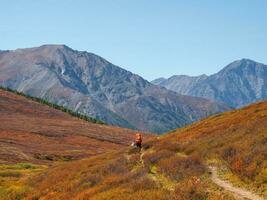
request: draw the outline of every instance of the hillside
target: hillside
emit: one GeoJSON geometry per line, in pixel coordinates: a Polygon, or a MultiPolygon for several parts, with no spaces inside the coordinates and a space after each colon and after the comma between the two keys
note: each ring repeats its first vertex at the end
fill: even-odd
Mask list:
{"type": "Polygon", "coordinates": [[[60,111],[33,101],[22,96],[0,89],[0,163],[17,163],[21,162],[40,163],[45,163],[53,161],[60,161],[78,159],[110,151],[119,149],[124,146],[128,146],[134,138],[134,132],[128,129],[119,128],[87,122],[60,111]]]}
{"type": "Polygon", "coordinates": [[[249,104],[266,99],[267,99],[267,66],[263,64],[247,59],[243,59],[232,62],[219,72],[210,76],[203,75],[194,77],[179,75],[173,76],[167,79],[162,78],[152,81],[153,84],[159,85],[171,90],[175,91],[181,94],[201,97],[213,100],[224,102],[229,105],[236,108],[242,107],[249,104]]]}
{"type": "Polygon", "coordinates": [[[267,198],[266,170],[267,166],[267,102],[261,102],[242,109],[216,115],[186,127],[146,142],[141,153],[137,153],[134,149],[128,148],[79,161],[60,164],[49,169],[44,173],[26,182],[29,188],[26,193],[27,199],[86,199],[95,200],[114,199],[118,200],[137,199],[143,199],[152,200],[156,199],[193,200],[209,199],[216,200],[232,200],[238,195],[222,188],[216,184],[231,185],[232,188],[243,188],[231,191],[248,191],[259,199],[267,198]]]}
{"type": "Polygon", "coordinates": [[[150,83],[141,77],[112,64],[104,59],[94,54],[81,51],[76,51],[64,45],[44,45],[40,47],[0,52],[0,85],[14,89],[28,94],[32,96],[39,97],[68,108],[99,119],[109,124],[123,127],[140,129],[140,130],[158,133],[162,133],[188,124],[215,113],[225,111],[230,109],[227,105],[209,100],[181,95],[150,83]]]}

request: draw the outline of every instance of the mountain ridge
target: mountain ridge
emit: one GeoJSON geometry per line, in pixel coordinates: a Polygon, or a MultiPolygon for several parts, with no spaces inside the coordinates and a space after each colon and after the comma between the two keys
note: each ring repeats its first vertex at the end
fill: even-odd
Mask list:
{"type": "Polygon", "coordinates": [[[46,99],[52,102],[69,108],[99,119],[112,125],[138,129],[149,132],[162,133],[178,127],[180,127],[209,115],[231,109],[225,104],[204,99],[180,95],[174,92],[169,91],[159,86],[155,86],[141,77],[121,68],[94,54],[83,51],[76,51],[64,45],[44,45],[39,47],[20,49],[1,54],[0,59],[0,85],[7,87],[35,96],[46,99]]]}
{"type": "Polygon", "coordinates": [[[155,84],[159,85],[182,94],[201,97],[213,100],[224,102],[229,105],[236,108],[242,107],[251,103],[262,100],[267,99],[267,65],[260,63],[254,61],[250,59],[240,59],[242,60],[237,60],[229,64],[218,72],[209,76],[188,76],[183,79],[182,76],[177,75],[161,81],[156,80],[151,82],[155,84]]]}

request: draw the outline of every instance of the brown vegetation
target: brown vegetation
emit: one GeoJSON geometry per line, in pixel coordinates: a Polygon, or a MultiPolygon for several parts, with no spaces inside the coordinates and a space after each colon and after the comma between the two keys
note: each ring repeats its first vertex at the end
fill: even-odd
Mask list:
{"type": "Polygon", "coordinates": [[[33,101],[21,96],[0,89],[0,163],[15,163],[22,162],[43,163],[47,161],[54,161],[78,159],[118,149],[124,146],[129,145],[134,138],[134,131],[115,127],[87,122],[69,115],[68,114],[33,101]]]}
{"type": "MultiPolygon", "coordinates": [[[[22,192],[27,200],[47,199],[78,200],[104,200],[108,199],[125,200],[139,199],[152,200],[200,200],[204,199],[211,200],[230,200],[235,199],[232,195],[221,189],[211,181],[208,165],[219,165],[229,169],[234,178],[266,197],[266,183],[267,121],[267,102],[263,102],[242,109],[214,116],[184,128],[176,130],[159,138],[154,138],[145,142],[143,150],[140,152],[129,147],[81,160],[55,164],[26,180],[27,192],[22,192]]],[[[9,176],[17,176],[14,172],[9,176]]]]}
{"type": "Polygon", "coordinates": [[[266,195],[267,189],[266,180],[267,158],[267,102],[261,102],[242,109],[222,114],[217,115],[201,121],[185,128],[177,130],[162,137],[161,141],[154,146],[155,149],[161,149],[164,142],[169,141],[174,141],[178,142],[182,151],[189,155],[200,154],[200,156],[206,160],[212,160],[217,159],[224,165],[230,169],[232,174],[236,175],[243,183],[248,184],[250,188],[260,191],[266,195]]]}

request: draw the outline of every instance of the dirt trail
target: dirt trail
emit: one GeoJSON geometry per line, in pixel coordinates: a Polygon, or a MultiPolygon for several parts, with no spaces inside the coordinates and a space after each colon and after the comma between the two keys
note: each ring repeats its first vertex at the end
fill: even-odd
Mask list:
{"type": "Polygon", "coordinates": [[[144,154],[146,153],[141,151],[140,160],[140,161],[142,164],[143,166],[144,164],[143,156],[146,155],[144,154]]]}
{"type": "MultiPolygon", "coordinates": [[[[160,184],[160,186],[166,189],[166,190],[173,191],[175,190],[175,185],[165,177],[160,175],[161,174],[158,174],[156,170],[151,169],[151,172],[149,173],[149,177],[156,182],[160,184]]],[[[143,167],[144,165],[144,161],[143,156],[148,152],[150,151],[146,151],[142,150],[140,155],[140,162],[143,167]]]]}
{"type": "Polygon", "coordinates": [[[211,178],[214,183],[228,191],[229,191],[235,195],[236,197],[249,199],[252,200],[266,200],[264,198],[252,193],[253,192],[247,191],[247,190],[235,187],[230,183],[221,179],[218,177],[217,168],[213,166],[208,167],[210,168],[212,174],[211,178]]]}

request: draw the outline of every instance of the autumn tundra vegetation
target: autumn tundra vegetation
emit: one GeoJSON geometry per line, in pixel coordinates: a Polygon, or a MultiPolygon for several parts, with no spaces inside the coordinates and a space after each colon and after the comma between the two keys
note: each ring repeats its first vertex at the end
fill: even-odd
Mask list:
{"type": "Polygon", "coordinates": [[[48,106],[53,108],[67,113],[73,116],[89,122],[100,124],[106,124],[100,120],[88,116],[80,113],[81,112],[76,112],[65,107],[64,106],[53,103],[45,99],[32,96],[28,94],[23,93],[12,89],[11,88],[7,88],[3,87],[0,86],[0,89],[3,90],[11,92],[17,95],[23,96],[29,99],[34,101],[48,106]]]}
{"type": "MultiPolygon", "coordinates": [[[[51,200],[79,200],[83,199],[98,200],[112,199],[119,200],[145,199],[150,200],[200,200],[204,199],[217,200],[227,200],[236,199],[235,195],[221,188],[212,181],[209,166],[216,166],[220,177],[230,182],[235,186],[247,189],[263,198],[267,198],[266,170],[267,164],[267,102],[260,102],[244,108],[216,115],[158,137],[148,136],[144,141],[141,152],[129,146],[119,144],[109,151],[103,149],[98,154],[85,156],[81,158],[66,160],[62,159],[42,162],[31,160],[27,163],[6,162],[0,166],[0,197],[4,199],[51,200]]],[[[128,141],[133,134],[129,131],[127,135],[128,141]]],[[[66,153],[67,149],[62,148],[62,152],[66,153]]],[[[116,139],[107,141],[113,143],[116,139]]],[[[122,131],[117,129],[113,132],[122,131]]],[[[14,142],[10,139],[5,141],[14,142]]],[[[21,152],[25,154],[22,147],[21,152]]],[[[98,131],[96,135],[102,132],[98,131]]]]}

